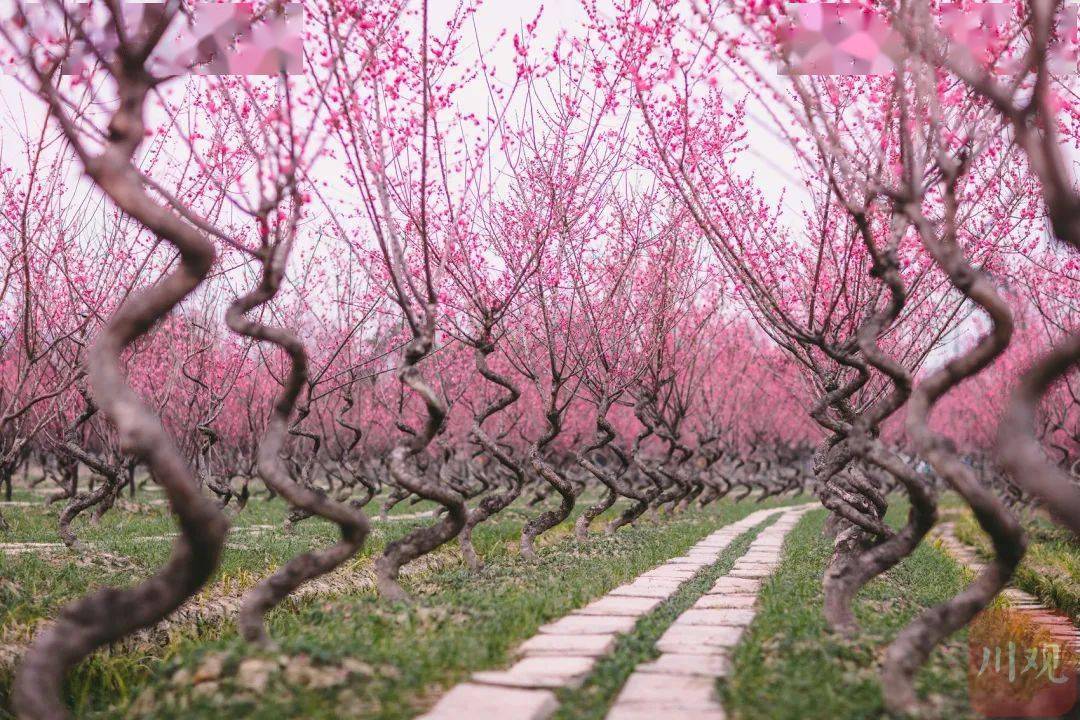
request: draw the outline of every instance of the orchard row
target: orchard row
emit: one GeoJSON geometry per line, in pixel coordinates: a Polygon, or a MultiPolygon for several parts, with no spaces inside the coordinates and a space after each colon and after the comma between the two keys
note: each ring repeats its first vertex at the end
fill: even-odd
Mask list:
{"type": "Polygon", "coordinates": [[[1052,74],[1055,6],[1036,0],[978,56],[946,41],[923,3],[885,9],[910,51],[893,73],[871,76],[775,74],[787,61],[782,4],[723,0],[583,2],[584,27],[545,41],[540,17],[489,39],[476,32],[479,1],[435,9],[425,0],[307,2],[304,76],[182,78],[154,76],[152,58],[186,10],[181,5],[53,4],[55,31],[25,20],[20,2],[2,32],[23,109],[0,154],[0,479],[9,493],[20,470],[64,504],[57,529],[65,544],[84,552],[71,522],[82,513],[100,514],[150,480],[162,488],[182,531],[169,562],[142,585],[93,593],[67,607],[24,655],[14,694],[21,718],[62,718],[64,674],[96,649],[167,617],[214,575],[233,513],[269,494],[290,504],[290,523],[327,519],[342,529],[336,545],[295,557],[247,594],[238,625],[250,643],[270,644],[264,615],[302,585],[341,566],[365,544],[377,495],[389,506],[424,498],[441,506],[431,523],[388,545],[375,564],[379,590],[389,600],[407,600],[398,580],[402,567],[456,539],[470,568],[481,569],[470,533],[517,501],[558,500],[522,523],[520,554],[535,558],[535,540],[564,521],[593,487],[574,532],[584,542],[600,514],[626,500],[609,533],[652,511],[676,512],[722,498],[813,492],[830,512],[836,550],[824,579],[826,620],[836,633],[858,634],[851,601],[864,585],[912,553],[936,522],[938,493],[955,490],[993,541],[996,557],[964,593],[912,622],[888,647],[881,672],[887,703],[894,711],[915,708],[914,675],[936,645],[972,619],[1008,582],[1026,547],[1015,506],[1041,506],[1072,533],[1080,533],[1080,281],[1080,200],[1068,162],[1080,129],[1071,79],[1052,74]],[[906,524],[896,529],[883,520],[894,491],[911,502],[906,524]]]}

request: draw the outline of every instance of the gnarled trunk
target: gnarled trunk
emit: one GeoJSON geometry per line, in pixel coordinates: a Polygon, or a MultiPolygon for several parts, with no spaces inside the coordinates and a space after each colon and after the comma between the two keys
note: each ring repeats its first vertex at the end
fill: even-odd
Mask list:
{"type": "Polygon", "coordinates": [[[1019,523],[1002,501],[980,483],[972,470],[961,461],[952,442],[929,428],[929,417],[934,405],[955,386],[989,366],[1009,345],[1013,329],[1012,314],[988,277],[973,268],[962,254],[955,237],[955,183],[960,168],[945,167],[946,185],[946,230],[941,240],[917,207],[910,210],[924,245],[955,287],[984,310],[991,318],[992,328],[970,350],[951,360],[924,380],[914,389],[909,405],[906,429],[916,449],[934,469],[970,506],[979,525],[990,538],[994,549],[994,558],[967,588],[951,599],[925,612],[902,630],[886,652],[882,669],[883,691],[887,707],[894,712],[910,712],[918,705],[913,677],[938,643],[971,621],[1007,584],[1026,550],[1026,539],[1019,523]]]}
{"type": "MultiPolygon", "coordinates": [[[[23,657],[14,682],[14,705],[20,717],[35,720],[54,720],[69,716],[62,699],[65,673],[93,651],[164,618],[201,588],[217,567],[228,524],[213,502],[199,494],[195,477],[158,418],[125,381],[122,352],[152,328],[205,280],[215,260],[215,252],[199,231],[149,198],[132,160],[145,135],[142,112],[150,85],[148,74],[132,56],[115,64],[119,103],[109,125],[109,136],[101,156],[81,156],[86,173],[117,207],[179,252],[177,267],[152,286],[129,296],[113,314],[88,352],[87,364],[89,385],[100,409],[115,423],[122,448],[140,458],[165,493],[182,531],[165,566],[143,583],[130,588],[102,588],[62,608],[55,621],[41,631],[23,657]]],[[[52,115],[67,118],[50,86],[44,88],[52,115]]],[[[80,148],[77,131],[62,122],[67,139],[80,148]]],[[[169,21],[176,8],[164,12],[157,22],[169,21]]],[[[152,28],[157,13],[148,13],[148,22],[152,28]]],[[[122,57],[131,50],[122,46],[118,51],[122,57]]]]}
{"type": "Polygon", "coordinates": [[[1049,463],[1035,433],[1036,415],[1040,402],[1055,382],[1080,365],[1080,332],[1075,332],[1040,358],[1024,374],[1012,394],[1009,406],[1000,426],[998,434],[998,453],[1003,467],[1016,485],[1040,499],[1054,520],[1070,530],[1080,539],[1080,489],[1063,469],[1049,463]]]}
{"type": "Polygon", "coordinates": [[[480,523],[508,507],[519,497],[525,482],[525,474],[520,464],[512,459],[483,429],[482,425],[485,420],[508,407],[520,398],[520,391],[508,378],[493,371],[487,364],[487,358],[495,349],[490,340],[491,324],[485,326],[481,341],[474,350],[475,364],[479,373],[490,382],[506,390],[507,394],[491,403],[474,417],[472,436],[488,456],[493,458],[510,474],[509,486],[506,491],[485,497],[469,514],[461,534],[460,542],[463,556],[472,571],[477,573],[483,566],[482,559],[478,556],[472,543],[472,531],[480,523]]]}
{"type": "Polygon", "coordinates": [[[428,415],[424,430],[405,444],[397,447],[391,452],[389,465],[391,474],[399,486],[422,497],[439,503],[446,511],[445,516],[433,526],[418,529],[388,545],[375,564],[377,586],[382,596],[392,601],[406,601],[408,596],[398,582],[401,568],[406,564],[434,550],[457,536],[466,523],[468,513],[464,500],[458,492],[430,479],[423,473],[417,473],[411,466],[415,457],[423,452],[442,426],[447,410],[444,402],[424,380],[416,366],[429,351],[433,343],[434,328],[433,307],[429,307],[422,327],[406,348],[401,369],[398,374],[399,380],[424,400],[428,415]]]}
{"type": "Polygon", "coordinates": [[[275,400],[271,416],[258,447],[256,465],[259,475],[268,488],[285,499],[293,507],[336,523],[341,530],[341,541],[328,548],[296,556],[245,594],[237,622],[243,637],[250,642],[269,645],[270,640],[265,627],[265,615],[300,585],[331,571],[355,555],[370,532],[366,515],[354,508],[334,501],[309,487],[293,481],[281,457],[282,449],[289,432],[290,418],[308,377],[308,358],[302,342],[292,331],[245,318],[245,314],[267,303],[276,296],[284,273],[292,237],[265,251],[261,281],[257,287],[231,304],[226,315],[226,323],[237,334],[277,346],[285,352],[290,362],[290,370],[281,392],[275,400]]]}

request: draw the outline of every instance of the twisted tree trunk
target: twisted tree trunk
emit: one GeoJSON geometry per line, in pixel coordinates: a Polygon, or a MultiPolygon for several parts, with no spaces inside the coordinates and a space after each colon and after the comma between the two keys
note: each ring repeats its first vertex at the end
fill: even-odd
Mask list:
{"type": "Polygon", "coordinates": [[[458,492],[430,479],[423,473],[416,473],[411,465],[417,455],[423,452],[442,426],[447,410],[444,402],[425,381],[416,366],[430,352],[434,339],[434,307],[428,307],[424,323],[406,348],[398,377],[401,382],[422,398],[427,409],[428,417],[424,430],[391,452],[389,465],[392,478],[405,490],[438,503],[446,509],[446,514],[436,525],[416,530],[406,536],[388,544],[375,564],[377,586],[382,596],[391,601],[407,601],[408,596],[398,581],[401,568],[406,564],[434,550],[457,536],[466,523],[468,513],[464,500],[458,492]]]}
{"type": "Polygon", "coordinates": [[[941,641],[970,622],[1007,584],[1026,550],[1026,539],[1018,521],[996,495],[980,483],[972,470],[961,461],[951,440],[932,431],[928,422],[933,406],[951,389],[989,366],[1009,345],[1013,330],[1012,314],[988,277],[973,268],[963,255],[955,240],[955,182],[960,169],[945,167],[947,177],[945,232],[941,241],[918,207],[908,209],[925,246],[955,287],[990,315],[993,328],[968,351],[953,359],[929,376],[914,389],[909,405],[906,429],[916,449],[934,469],[970,506],[981,528],[991,538],[995,557],[968,587],[948,601],[928,610],[902,630],[886,652],[882,669],[883,691],[887,707],[894,712],[910,712],[918,706],[913,676],[941,641]]]}
{"type": "Polygon", "coordinates": [[[542,452],[561,432],[561,414],[556,407],[557,388],[553,387],[550,394],[546,413],[547,429],[541,438],[529,447],[529,460],[532,470],[559,494],[560,504],[556,509],[545,512],[527,522],[523,528],[520,540],[520,551],[523,558],[535,562],[538,558],[535,550],[535,538],[564,521],[571,514],[576,498],[575,488],[558,470],[544,459],[542,452]]]}
{"type": "MultiPolygon", "coordinates": [[[[605,484],[604,491],[599,500],[586,508],[575,522],[575,539],[582,543],[588,539],[589,527],[593,521],[614,505],[617,495],[610,485],[605,484]]],[[[591,473],[596,474],[593,470],[586,467],[591,473]]]]}
{"type": "Polygon", "coordinates": [[[653,434],[653,426],[644,413],[642,404],[640,400],[635,406],[635,414],[644,427],[635,438],[632,448],[631,457],[634,465],[637,469],[648,481],[643,492],[639,493],[636,504],[627,509],[617,518],[610,523],[607,529],[608,534],[612,534],[622,527],[632,523],[645,513],[662,491],[661,478],[650,468],[642,455],[641,445],[643,441],[653,434]]]}
{"type": "MultiPolygon", "coordinates": [[[[83,546],[70,527],[72,521],[80,514],[90,508],[107,504],[106,509],[112,505],[112,501],[120,491],[120,469],[111,465],[92,455],[73,442],[67,442],[62,450],[80,461],[93,471],[102,477],[102,483],[92,491],[74,496],[60,514],[58,523],[60,536],[65,545],[74,550],[82,550],[83,546]]],[[[95,519],[100,519],[100,515],[96,515],[95,519]]]]}
{"type": "Polygon", "coordinates": [[[226,315],[227,325],[238,334],[275,345],[285,352],[290,362],[290,370],[281,392],[275,400],[271,416],[257,450],[257,470],[265,485],[295,508],[331,521],[340,526],[341,540],[331,547],[298,555],[246,593],[237,620],[242,635],[250,642],[267,645],[271,643],[265,625],[265,615],[300,585],[331,571],[355,555],[370,532],[366,515],[354,508],[334,501],[306,486],[293,481],[281,457],[282,448],[289,433],[290,419],[308,375],[308,358],[301,340],[291,331],[244,318],[245,314],[269,302],[279,292],[291,239],[265,252],[261,281],[257,287],[231,304],[226,315]]]}
{"type": "MultiPolygon", "coordinates": [[[[91,471],[100,475],[104,482],[95,490],[92,483],[90,493],[76,494],[74,481],[70,486],[70,491],[66,494],[69,502],[61,512],[58,521],[60,536],[65,545],[74,550],[84,550],[82,545],[71,529],[71,521],[87,509],[98,505],[119,491],[119,478],[120,468],[112,466],[88,452],[78,444],[78,429],[93,417],[99,411],[88,391],[80,390],[86,403],[86,407],[67,429],[65,442],[60,446],[60,451],[70,458],[77,474],[78,463],[82,461],[91,471]]],[[[49,499],[49,505],[63,498],[58,495],[49,499]]]]}
{"type": "Polygon", "coordinates": [[[520,397],[520,391],[509,379],[495,372],[488,367],[486,359],[495,349],[490,342],[490,328],[484,334],[485,340],[475,348],[474,355],[477,370],[487,380],[505,389],[507,394],[491,403],[474,418],[472,436],[488,456],[494,458],[510,475],[509,488],[504,492],[487,496],[469,514],[461,534],[460,541],[463,556],[472,571],[477,572],[483,567],[483,563],[476,553],[472,543],[472,531],[475,526],[508,507],[520,496],[525,480],[525,474],[520,464],[516,462],[484,431],[482,426],[485,420],[516,402],[520,397]]]}
{"type": "MultiPolygon", "coordinates": [[[[638,491],[630,484],[622,481],[626,471],[630,466],[630,462],[623,451],[613,442],[616,437],[615,431],[606,417],[611,404],[611,398],[604,398],[599,405],[596,423],[596,433],[593,443],[584,449],[577,458],[577,464],[595,477],[605,486],[606,491],[599,501],[586,509],[575,523],[575,537],[580,541],[585,541],[591,523],[614,504],[617,495],[648,505],[646,494],[638,491]],[[617,472],[610,472],[598,466],[587,458],[588,453],[608,448],[612,451],[619,463],[617,472]]],[[[609,532],[614,530],[609,525],[609,532]]]]}
{"type": "MultiPolygon", "coordinates": [[[[152,286],[129,296],[110,318],[87,355],[89,385],[100,409],[115,423],[122,448],[140,458],[163,489],[182,531],[164,568],[135,588],[104,588],[64,606],[55,621],[40,632],[24,656],[15,677],[13,699],[18,716],[32,720],[55,720],[69,716],[62,700],[65,674],[94,650],[165,618],[202,587],[217,567],[228,524],[214,503],[199,493],[194,475],[154,412],[142,402],[125,380],[121,356],[124,350],[153,327],[205,280],[216,258],[213,248],[199,231],[149,198],[132,160],[145,135],[143,110],[152,81],[136,57],[122,46],[117,67],[118,108],[110,120],[108,137],[101,156],[82,156],[85,172],[117,207],[179,252],[177,268],[152,286]]],[[[67,121],[65,111],[43,79],[51,113],[60,119],[67,139],[80,148],[77,132],[67,121]]]]}
{"type": "Polygon", "coordinates": [[[1063,469],[1048,462],[1035,433],[1037,410],[1044,396],[1055,383],[1080,365],[1080,333],[1074,333],[1037,360],[1023,376],[1012,394],[1009,406],[999,428],[998,437],[998,453],[1003,467],[1016,485],[1040,499],[1053,518],[1080,538],[1080,489],[1063,469]]]}
{"type": "MultiPolygon", "coordinates": [[[[899,241],[908,228],[907,220],[898,212],[893,215],[889,244],[882,252],[876,247],[865,212],[852,208],[851,212],[874,262],[871,272],[889,290],[889,302],[882,310],[871,315],[856,331],[857,344],[866,362],[890,380],[894,389],[880,401],[861,413],[852,425],[843,449],[868,464],[878,467],[900,482],[907,492],[911,503],[907,523],[899,532],[852,547],[853,555],[848,562],[831,565],[826,576],[826,613],[834,630],[851,636],[858,630],[851,607],[853,600],[862,587],[912,553],[936,522],[937,516],[936,498],[928,483],[875,440],[879,426],[909,400],[912,389],[912,380],[909,371],[881,349],[877,339],[898,317],[906,301],[906,291],[900,273],[896,253],[899,241]]],[[[887,508],[884,497],[877,498],[874,488],[863,486],[863,493],[874,501],[882,516],[887,508]]]]}

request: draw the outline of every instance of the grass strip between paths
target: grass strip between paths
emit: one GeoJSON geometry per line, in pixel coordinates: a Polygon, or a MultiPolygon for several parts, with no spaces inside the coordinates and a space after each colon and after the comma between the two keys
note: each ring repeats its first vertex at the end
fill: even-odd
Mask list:
{"type": "MultiPolygon", "coordinates": [[[[1065,529],[1055,525],[1044,517],[1020,515],[1029,541],[1026,553],[1013,579],[1013,584],[1018,588],[1036,596],[1040,601],[1069,615],[1076,622],[1080,621],[1080,542],[1065,529]]],[[[974,547],[984,561],[992,556],[992,546],[987,536],[981,531],[970,510],[964,509],[948,519],[956,520],[956,535],[959,540],[974,547]]]]}
{"type": "MultiPolygon", "coordinates": [[[[911,556],[867,585],[856,599],[854,609],[861,630],[856,638],[848,641],[827,632],[822,610],[822,576],[832,552],[832,540],[822,534],[826,514],[819,510],[806,515],[786,538],[781,564],[761,589],[756,617],[733,655],[733,675],[719,683],[730,720],[817,720],[861,720],[886,717],[878,677],[879,662],[889,642],[914,616],[956,594],[966,583],[964,571],[941,548],[924,541],[911,556]]],[[[973,717],[968,701],[966,630],[952,636],[936,650],[917,677],[917,689],[930,708],[923,717],[956,720],[973,717]]],[[[908,504],[897,501],[885,517],[894,527],[904,520],[908,504]]]]}

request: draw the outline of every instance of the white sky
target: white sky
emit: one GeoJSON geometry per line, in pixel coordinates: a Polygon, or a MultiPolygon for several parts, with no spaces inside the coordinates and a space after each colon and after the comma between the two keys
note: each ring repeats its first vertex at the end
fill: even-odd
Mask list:
{"type": "MultiPolygon", "coordinates": [[[[580,0],[486,0],[475,17],[476,31],[480,43],[485,49],[493,44],[503,28],[511,35],[536,17],[543,7],[538,27],[536,45],[541,48],[552,47],[560,33],[579,33],[586,18],[580,0]]],[[[743,170],[754,173],[767,198],[775,202],[783,192],[786,196],[787,216],[793,219],[797,216],[794,212],[805,196],[803,188],[788,169],[792,162],[792,154],[785,142],[772,133],[760,119],[766,117],[765,113],[751,106],[749,110],[749,152],[743,156],[743,170]]],[[[3,144],[2,162],[20,169],[25,163],[17,156],[21,148],[18,136],[35,132],[43,116],[41,102],[29,96],[13,77],[0,74],[0,140],[3,144]]],[[[494,54],[487,57],[488,62],[499,69],[499,76],[512,80],[512,45],[507,39],[498,45],[494,54]]],[[[457,0],[431,0],[432,26],[437,28],[457,6],[457,0]]],[[[465,89],[459,97],[463,106],[475,102],[481,108],[486,106],[487,96],[480,87],[465,89]]],[[[731,99],[741,99],[744,94],[743,88],[733,81],[729,84],[731,99]]],[[[467,32],[466,38],[472,45],[472,32],[467,32]]],[[[465,52],[470,53],[476,48],[467,48],[465,52]]]]}
{"type": "MultiPolygon", "coordinates": [[[[476,22],[481,42],[492,42],[502,28],[507,28],[511,33],[526,23],[532,21],[542,7],[543,11],[537,31],[539,43],[544,46],[553,45],[560,32],[573,33],[579,31],[585,21],[581,0],[488,0],[477,15],[476,22]]],[[[786,143],[767,127],[764,113],[758,108],[748,107],[749,125],[749,152],[743,156],[744,169],[754,173],[761,187],[770,201],[777,201],[782,192],[786,192],[788,215],[804,196],[804,189],[789,170],[794,158],[786,143]]],[[[432,7],[452,8],[457,3],[450,0],[434,0],[432,7]]],[[[741,99],[744,94],[741,87],[731,82],[732,99],[741,99]]],[[[502,62],[509,65],[510,60],[508,55],[502,62]]]]}

